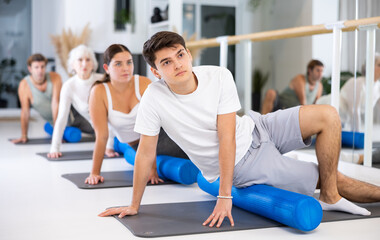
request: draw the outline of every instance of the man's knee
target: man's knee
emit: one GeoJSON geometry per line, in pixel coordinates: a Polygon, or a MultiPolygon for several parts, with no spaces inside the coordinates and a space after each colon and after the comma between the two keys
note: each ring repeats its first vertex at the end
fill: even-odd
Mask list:
{"type": "Polygon", "coordinates": [[[329,105],[321,105],[321,109],[323,109],[320,111],[322,119],[326,124],[332,124],[340,127],[341,125],[339,114],[335,108],[329,105]]]}
{"type": "Polygon", "coordinates": [[[265,97],[265,98],[269,100],[274,101],[277,95],[277,92],[275,90],[271,89],[267,90],[265,97]]]}
{"type": "Polygon", "coordinates": [[[308,119],[314,121],[312,122],[318,121],[319,123],[323,123],[340,122],[340,118],[338,113],[335,108],[329,105],[302,105],[304,106],[300,106],[301,110],[301,115],[303,115],[308,119]]]}
{"type": "Polygon", "coordinates": [[[300,107],[300,125],[303,138],[304,137],[308,137],[314,134],[317,134],[327,128],[332,129],[336,129],[337,131],[341,131],[341,125],[339,115],[334,107],[327,105],[305,105],[300,107]]]}

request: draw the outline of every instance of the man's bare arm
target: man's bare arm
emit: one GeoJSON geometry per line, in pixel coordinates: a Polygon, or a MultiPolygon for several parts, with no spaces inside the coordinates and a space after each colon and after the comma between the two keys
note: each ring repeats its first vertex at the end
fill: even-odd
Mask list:
{"type": "Polygon", "coordinates": [[[301,105],[306,105],[306,97],[305,88],[306,80],[304,76],[300,74],[301,75],[298,75],[291,81],[290,86],[295,92],[297,97],[298,98],[301,105]]]}
{"type": "Polygon", "coordinates": [[[151,170],[155,160],[156,160],[156,148],[158,139],[158,135],[156,136],[151,136],[141,135],[140,141],[137,152],[136,156],[134,172],[133,185],[133,195],[131,205],[127,207],[113,208],[107,210],[99,214],[101,217],[119,214],[120,219],[121,218],[127,215],[137,215],[143,195],[149,176],[151,170]]]}
{"type": "Polygon", "coordinates": [[[28,138],[28,127],[30,112],[30,103],[31,101],[29,93],[28,95],[29,89],[28,85],[25,79],[23,79],[20,83],[18,88],[18,92],[21,108],[21,113],[20,117],[21,123],[21,138],[12,140],[12,142],[17,143],[23,143],[27,142],[28,138]]]}
{"type": "Polygon", "coordinates": [[[228,217],[232,226],[234,226],[233,218],[231,213],[232,205],[231,193],[233,177],[234,168],[235,164],[236,146],[235,130],[236,126],[236,113],[234,112],[232,113],[218,115],[217,121],[217,125],[219,142],[219,154],[220,182],[219,195],[228,198],[219,198],[214,209],[212,213],[208,218],[203,224],[212,227],[217,223],[216,227],[220,227],[225,217],[228,217]]]}
{"type": "Polygon", "coordinates": [[[55,123],[56,120],[58,115],[59,100],[61,88],[62,86],[62,81],[60,75],[54,72],[51,72],[50,75],[53,86],[52,95],[52,100],[51,104],[53,121],[55,123]]]}

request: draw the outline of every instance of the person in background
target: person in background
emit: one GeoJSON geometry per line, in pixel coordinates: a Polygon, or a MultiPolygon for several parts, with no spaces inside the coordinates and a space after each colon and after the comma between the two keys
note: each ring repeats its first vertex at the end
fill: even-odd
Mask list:
{"type": "Polygon", "coordinates": [[[98,65],[95,55],[92,49],[84,45],[80,45],[69,51],[68,68],[69,72],[76,74],[63,84],[60,96],[60,101],[57,120],[54,125],[54,129],[52,137],[50,152],[47,157],[54,158],[58,158],[62,156],[60,148],[65,127],[69,120],[69,125],[79,128],[83,133],[94,133],[91,124],[88,106],[88,100],[91,87],[94,83],[96,81],[101,79],[103,75],[95,73],[98,65]]]}
{"type": "MultiPolygon", "coordinates": [[[[134,68],[131,52],[127,47],[121,44],[113,44],[107,48],[104,54],[104,63],[103,67],[106,73],[102,81],[97,82],[91,91],[89,104],[91,117],[95,131],[96,137],[95,147],[93,155],[93,166],[90,175],[86,178],[85,183],[92,184],[97,184],[104,181],[104,177],[101,174],[101,168],[105,151],[111,147],[109,143],[114,139],[110,139],[109,132],[113,132],[120,142],[126,143],[136,150],[140,141],[140,134],[134,131],[135,122],[141,98],[151,81],[146,77],[133,74],[134,68]]],[[[159,136],[156,154],[166,155],[183,158],[188,158],[186,154],[169,138],[162,129],[159,136]]],[[[152,183],[157,183],[162,180],[157,177],[156,164],[152,165],[149,180],[152,183]]]]}
{"type": "Polygon", "coordinates": [[[30,113],[30,107],[34,108],[42,117],[45,120],[53,124],[57,118],[59,101],[60,92],[62,85],[62,83],[60,75],[54,72],[46,73],[47,59],[41,54],[36,53],[30,56],[27,61],[28,69],[30,74],[23,79],[21,81],[18,88],[18,94],[21,106],[21,138],[12,140],[15,143],[26,143],[28,140],[28,129],[30,113]]]}
{"type": "MultiPolygon", "coordinates": [[[[339,111],[341,116],[342,121],[349,127],[354,127],[357,132],[362,124],[362,119],[364,119],[365,107],[366,85],[365,69],[365,65],[363,65],[362,72],[363,76],[357,78],[356,82],[354,77],[349,79],[342,87],[340,91],[340,107],[339,111]]],[[[373,97],[372,104],[374,109],[374,113],[375,119],[379,119],[380,112],[380,105],[379,101],[380,97],[380,53],[375,53],[375,59],[374,80],[373,78],[374,84],[372,90],[373,97]]]]}
{"type": "MultiPolygon", "coordinates": [[[[340,90],[340,96],[339,113],[344,131],[363,132],[363,122],[365,110],[366,84],[365,67],[363,64],[362,71],[363,76],[350,78],[342,87],[340,90]]],[[[375,60],[374,79],[373,78],[374,84],[372,90],[373,97],[372,100],[372,104],[374,111],[374,123],[378,123],[380,119],[380,101],[379,103],[380,95],[380,53],[376,52],[374,62],[375,60]]],[[[354,154],[353,157],[347,156],[341,159],[345,161],[361,164],[363,164],[364,158],[364,154],[354,154]]],[[[372,159],[374,163],[380,162],[380,148],[374,148],[372,152],[372,159]]],[[[321,97],[317,102],[317,104],[331,104],[331,94],[328,94],[321,97]]]]}
{"type": "Polygon", "coordinates": [[[284,109],[300,105],[305,105],[314,104],[318,98],[322,96],[323,91],[323,87],[321,83],[324,67],[323,63],[318,60],[311,60],[307,66],[307,75],[300,74],[293,78],[286,89],[280,94],[274,89],[270,89],[266,92],[263,103],[261,113],[266,114],[280,109],[284,109]]]}

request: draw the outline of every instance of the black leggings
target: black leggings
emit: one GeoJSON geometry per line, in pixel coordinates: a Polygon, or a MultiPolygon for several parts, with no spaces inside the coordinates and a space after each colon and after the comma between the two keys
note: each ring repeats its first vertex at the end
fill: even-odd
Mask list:
{"type": "MultiPolygon", "coordinates": [[[[157,155],[166,155],[180,158],[189,159],[189,158],[183,150],[167,135],[165,131],[161,128],[160,131],[157,146],[157,155]]],[[[138,143],[130,147],[134,148],[133,149],[137,151],[138,145],[138,143]]]]}
{"type": "Polygon", "coordinates": [[[94,134],[94,131],[90,123],[72,106],[71,107],[71,112],[70,116],[72,116],[73,117],[69,117],[69,123],[68,125],[70,126],[79,128],[82,132],[90,134],[94,134]]]}

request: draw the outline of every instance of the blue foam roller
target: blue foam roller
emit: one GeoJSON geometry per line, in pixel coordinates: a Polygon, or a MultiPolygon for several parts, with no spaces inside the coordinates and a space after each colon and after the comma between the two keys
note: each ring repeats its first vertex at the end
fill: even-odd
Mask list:
{"type": "Polygon", "coordinates": [[[53,128],[51,124],[48,122],[46,122],[44,126],[44,128],[45,132],[49,134],[51,137],[53,133],[53,128]]]}
{"type": "Polygon", "coordinates": [[[63,139],[68,142],[74,142],[72,143],[79,142],[81,139],[82,135],[81,130],[75,127],[69,126],[70,127],[66,127],[64,131],[63,139]]]}
{"type": "MultiPolygon", "coordinates": [[[[67,142],[75,143],[80,141],[82,136],[81,131],[81,130],[75,127],[72,127],[70,126],[65,128],[63,136],[63,139],[67,142]]],[[[44,126],[44,128],[45,132],[52,136],[53,132],[53,126],[48,122],[46,122],[44,126]]]]}
{"type": "Polygon", "coordinates": [[[192,184],[196,182],[199,171],[198,169],[190,160],[186,159],[163,155],[159,155],[157,158],[157,171],[166,178],[179,183],[186,185],[192,184]]]}
{"type": "Polygon", "coordinates": [[[114,146],[114,151],[119,153],[122,154],[123,152],[120,148],[119,146],[120,142],[117,138],[118,137],[114,137],[114,144],[113,148],[114,146]]]}
{"type": "Polygon", "coordinates": [[[129,164],[134,165],[135,158],[136,152],[133,148],[126,143],[124,143],[120,142],[115,136],[114,141],[114,150],[119,153],[122,153],[125,159],[129,164]]]}
{"type": "MultiPolygon", "coordinates": [[[[130,146],[126,143],[124,143],[120,142],[115,136],[114,143],[114,150],[120,153],[123,153],[123,156],[127,163],[128,163],[134,166],[136,154],[136,151],[130,146]]],[[[161,172],[158,172],[159,177],[164,180],[166,180],[166,179],[162,174],[161,172]]],[[[159,161],[157,158],[157,165],[159,161]]]]}
{"type": "MultiPolygon", "coordinates": [[[[159,154],[156,158],[157,173],[160,179],[164,180],[165,181],[169,180],[166,176],[165,174],[160,167],[162,164],[162,163],[165,159],[160,155],[159,154]]],[[[173,181],[175,181],[174,179],[173,181]]]]}
{"type": "Polygon", "coordinates": [[[359,148],[359,149],[363,149],[364,147],[364,133],[358,132],[346,131],[342,131],[342,144],[343,146],[359,148]]]}
{"type": "MultiPolygon", "coordinates": [[[[126,143],[120,142],[117,137],[114,137],[114,150],[120,153],[124,154],[124,152],[131,148],[132,148],[133,152],[135,150],[126,143]]],[[[133,156],[134,157],[133,153],[131,156],[133,156]]]]}
{"type": "Polygon", "coordinates": [[[127,144],[126,144],[127,146],[125,148],[124,152],[123,152],[125,160],[129,163],[129,164],[134,165],[135,162],[136,152],[134,149],[127,144]]]}
{"type": "MultiPolygon", "coordinates": [[[[312,197],[288,191],[265,185],[254,185],[246,188],[240,188],[232,187],[233,204],[236,206],[259,215],[269,218],[291,227],[304,231],[310,231],[318,227],[322,219],[323,211],[318,201],[312,197]]],[[[199,172],[197,181],[200,188],[204,191],[214,196],[217,196],[219,192],[219,180],[212,183],[209,183],[199,172]]]]}
{"type": "MultiPolygon", "coordinates": [[[[190,160],[163,155],[158,155],[156,159],[157,168],[157,172],[159,177],[164,180],[171,180],[183,184],[187,185],[192,184],[196,182],[199,170],[190,160]]],[[[126,161],[130,164],[134,165],[136,155],[136,151],[126,143],[122,143],[115,137],[114,146],[115,151],[122,152],[126,161]]]]}

